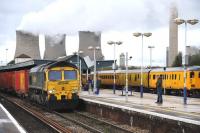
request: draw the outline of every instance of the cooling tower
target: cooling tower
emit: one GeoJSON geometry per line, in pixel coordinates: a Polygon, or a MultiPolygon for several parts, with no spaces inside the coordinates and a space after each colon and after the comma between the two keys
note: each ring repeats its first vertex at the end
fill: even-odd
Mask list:
{"type": "Polygon", "coordinates": [[[66,35],[64,34],[59,34],[55,35],[51,35],[45,36],[45,46],[44,59],[46,59],[50,60],[55,59],[62,56],[66,56],[65,43],[65,39],[66,35]]]}
{"type": "Polygon", "coordinates": [[[33,59],[41,59],[40,55],[39,44],[39,36],[37,35],[35,35],[31,33],[23,31],[16,31],[16,43],[15,58],[23,54],[28,56],[32,58],[33,59]]]}
{"type": "Polygon", "coordinates": [[[178,25],[174,23],[174,19],[178,17],[178,13],[177,9],[176,4],[173,3],[170,9],[170,14],[169,29],[169,50],[168,65],[171,66],[172,66],[173,63],[175,59],[178,54],[178,25]]]}
{"type": "Polygon", "coordinates": [[[94,60],[94,51],[92,50],[88,50],[88,47],[91,46],[94,48],[98,46],[99,48],[100,46],[100,50],[96,50],[96,60],[103,60],[104,56],[103,58],[101,47],[101,33],[99,32],[82,31],[79,31],[79,51],[83,51],[83,54],[81,54],[82,57],[89,56],[91,60],[94,60]]]}

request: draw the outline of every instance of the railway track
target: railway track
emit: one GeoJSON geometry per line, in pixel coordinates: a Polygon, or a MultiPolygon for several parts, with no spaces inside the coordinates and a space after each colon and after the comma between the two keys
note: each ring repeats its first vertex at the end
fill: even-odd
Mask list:
{"type": "Polygon", "coordinates": [[[26,102],[23,100],[13,97],[0,95],[0,96],[24,110],[42,122],[46,125],[51,128],[56,132],[63,133],[80,132],[84,132],[91,133],[89,132],[96,133],[114,132],[117,133],[132,133],[133,131],[128,130],[122,127],[119,126],[121,125],[112,124],[113,122],[106,121],[102,119],[87,114],[87,112],[80,112],[76,111],[61,113],[53,111],[48,111],[47,109],[43,108],[40,106],[26,102]],[[70,122],[73,124],[65,124],[68,123],[70,122]]]}
{"type": "Polygon", "coordinates": [[[41,121],[46,125],[56,132],[61,133],[70,133],[73,131],[70,129],[65,127],[61,124],[54,120],[50,118],[45,115],[43,110],[38,108],[36,108],[32,106],[29,104],[25,104],[24,101],[23,101],[19,99],[10,97],[6,97],[2,95],[0,96],[7,100],[11,103],[12,103],[24,110],[36,118],[41,121]]]}
{"type": "Polygon", "coordinates": [[[71,113],[63,113],[53,112],[56,114],[63,118],[64,118],[73,122],[76,124],[77,124],[83,127],[92,132],[97,133],[113,132],[118,133],[132,133],[132,131],[131,131],[119,126],[120,125],[115,125],[110,122],[100,119],[94,117],[87,114],[75,111],[71,113]]]}

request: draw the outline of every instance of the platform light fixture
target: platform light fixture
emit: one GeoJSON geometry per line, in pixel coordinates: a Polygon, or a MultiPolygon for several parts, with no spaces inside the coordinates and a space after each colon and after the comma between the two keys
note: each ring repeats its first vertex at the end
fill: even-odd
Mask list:
{"type": "Polygon", "coordinates": [[[152,49],[156,47],[154,46],[148,46],[148,47],[150,50],[150,70],[152,67],[152,49]]]}
{"type": "Polygon", "coordinates": [[[186,68],[187,70],[186,65],[186,53],[187,39],[187,23],[192,24],[190,25],[194,25],[198,23],[198,20],[197,19],[193,19],[185,20],[180,18],[176,18],[175,20],[174,18],[174,23],[177,23],[175,24],[180,25],[184,23],[185,25],[185,39],[184,48],[184,52],[182,62],[184,69],[184,84],[183,93],[184,97],[183,98],[184,104],[187,104],[187,95],[186,80],[186,68]]]}
{"type": "Polygon", "coordinates": [[[126,52],[126,87],[125,85],[126,89],[125,92],[126,90],[126,102],[128,102],[128,85],[129,87],[128,82],[128,61],[132,59],[132,56],[128,57],[128,52],[126,52]]]}
{"type": "Polygon", "coordinates": [[[118,41],[117,42],[111,41],[106,42],[110,45],[113,45],[114,47],[114,59],[113,72],[114,70],[113,77],[113,94],[115,94],[116,88],[116,56],[115,58],[116,52],[116,45],[120,45],[124,42],[118,41]]]}
{"type": "Polygon", "coordinates": [[[140,80],[141,78],[140,92],[140,96],[142,99],[143,95],[143,37],[146,36],[144,37],[149,37],[153,34],[149,32],[145,33],[136,32],[132,34],[134,35],[132,36],[139,37],[141,36],[142,38],[142,43],[141,56],[142,60],[141,58],[141,73],[140,80]]]}

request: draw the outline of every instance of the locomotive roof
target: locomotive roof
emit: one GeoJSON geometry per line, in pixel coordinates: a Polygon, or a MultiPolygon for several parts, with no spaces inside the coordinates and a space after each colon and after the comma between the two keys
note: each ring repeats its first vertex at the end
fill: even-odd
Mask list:
{"type": "Polygon", "coordinates": [[[29,71],[32,72],[43,72],[45,68],[46,69],[56,67],[62,67],[69,66],[74,68],[77,69],[77,68],[74,64],[64,61],[59,61],[55,62],[51,62],[46,64],[44,64],[34,67],[29,71]]]}

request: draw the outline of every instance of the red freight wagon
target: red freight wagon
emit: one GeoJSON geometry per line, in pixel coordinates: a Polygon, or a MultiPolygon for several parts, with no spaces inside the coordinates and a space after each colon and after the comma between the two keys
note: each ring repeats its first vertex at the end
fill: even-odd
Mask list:
{"type": "Polygon", "coordinates": [[[15,71],[15,92],[20,95],[24,95],[27,94],[28,90],[28,70],[22,70],[18,71],[15,71]]]}
{"type": "Polygon", "coordinates": [[[5,78],[4,74],[5,76],[5,72],[1,72],[0,75],[0,89],[3,89],[5,85],[6,76],[5,78]]]}
{"type": "Polygon", "coordinates": [[[13,81],[14,79],[13,80],[14,71],[11,71],[7,73],[8,75],[7,79],[6,80],[6,85],[8,89],[9,92],[14,92],[14,90],[15,86],[13,81]]]}
{"type": "Polygon", "coordinates": [[[0,76],[0,85],[1,89],[3,89],[7,91],[7,92],[11,92],[15,89],[12,87],[12,79],[13,75],[12,77],[13,73],[14,72],[2,72],[0,76]]]}

